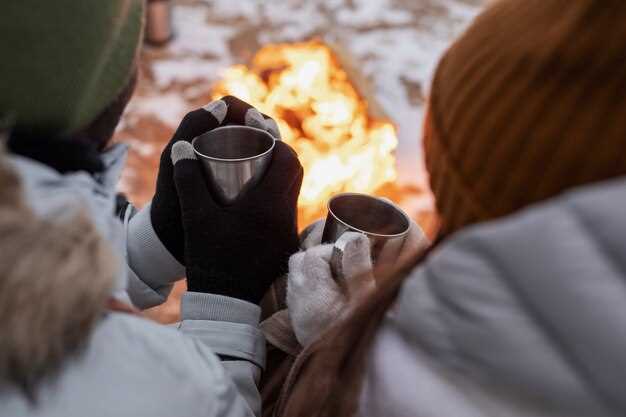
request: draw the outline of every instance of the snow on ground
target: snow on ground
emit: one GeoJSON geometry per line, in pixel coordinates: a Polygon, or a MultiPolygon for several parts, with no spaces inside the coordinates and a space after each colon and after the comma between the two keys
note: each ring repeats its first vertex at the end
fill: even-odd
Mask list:
{"type": "Polygon", "coordinates": [[[289,41],[298,41],[319,37],[340,45],[356,62],[374,86],[376,98],[398,127],[400,143],[398,158],[402,182],[421,183],[424,177],[421,164],[420,135],[425,96],[429,81],[439,57],[449,43],[479,11],[483,0],[275,0],[270,2],[259,0],[178,0],[174,9],[173,22],[177,37],[165,48],[147,48],[143,56],[144,75],[138,93],[131,103],[119,133],[120,140],[129,140],[135,152],[131,155],[131,169],[146,171],[125,176],[125,188],[143,202],[151,195],[155,173],[145,167],[156,167],[147,152],[146,142],[150,143],[154,153],[152,159],[157,159],[159,151],[186,112],[209,99],[211,86],[217,80],[224,69],[235,63],[245,63],[262,44],[289,41]],[[160,129],[149,126],[146,120],[161,124],[160,129]],[[135,156],[145,160],[137,162],[135,156]]]}
{"type": "MultiPolygon", "coordinates": [[[[426,92],[431,75],[440,55],[451,41],[468,23],[479,10],[484,0],[175,0],[173,20],[176,38],[165,48],[145,48],[141,59],[142,79],[117,132],[117,138],[131,145],[129,161],[123,179],[122,187],[136,204],[141,205],[148,201],[153,195],[160,153],[185,113],[210,101],[212,85],[227,67],[236,63],[246,63],[262,45],[269,43],[306,40],[317,37],[337,44],[353,58],[373,86],[375,98],[398,127],[400,141],[398,159],[402,182],[420,185],[424,179],[420,146],[421,126],[426,92]]],[[[150,311],[148,315],[162,322],[173,322],[178,316],[180,295],[185,286],[179,284],[166,304],[150,311]]],[[[410,213],[428,212],[431,202],[426,193],[416,193],[402,205],[410,213]]]]}

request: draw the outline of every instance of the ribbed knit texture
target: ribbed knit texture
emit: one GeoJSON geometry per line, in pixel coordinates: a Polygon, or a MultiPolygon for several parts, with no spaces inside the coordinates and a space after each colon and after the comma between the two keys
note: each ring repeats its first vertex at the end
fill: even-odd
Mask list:
{"type": "Polygon", "coordinates": [[[127,258],[129,266],[145,284],[156,290],[169,285],[186,276],[185,267],[176,260],[159,239],[155,232],[151,221],[150,210],[150,203],[129,220],[127,243],[127,258]]]}
{"type": "Polygon", "coordinates": [[[16,117],[15,131],[43,138],[54,135],[68,136],[90,125],[115,100],[129,83],[137,65],[138,52],[142,37],[145,6],[143,0],[58,0],[52,1],[20,0],[16,1],[3,1],[0,16],[0,113],[11,113],[16,117]]]}
{"type": "Polygon", "coordinates": [[[450,233],[466,225],[503,216],[530,204],[552,197],[569,188],[626,174],[626,24],[626,0],[501,0],[480,16],[467,31],[447,52],[438,67],[433,84],[425,134],[426,162],[444,233],[450,233]]]}
{"type": "Polygon", "coordinates": [[[253,326],[258,326],[261,313],[260,307],[246,301],[220,295],[194,292],[187,292],[183,294],[181,302],[181,318],[184,320],[209,320],[245,324],[253,326]]]}

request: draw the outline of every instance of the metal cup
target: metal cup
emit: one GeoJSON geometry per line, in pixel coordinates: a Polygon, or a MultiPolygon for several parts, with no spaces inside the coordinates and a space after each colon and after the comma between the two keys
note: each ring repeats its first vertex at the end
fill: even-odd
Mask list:
{"type": "Polygon", "coordinates": [[[343,244],[342,235],[348,231],[360,232],[369,238],[372,257],[374,264],[386,245],[394,243],[400,249],[410,230],[410,219],[404,212],[392,203],[384,199],[364,194],[350,193],[343,193],[332,198],[328,205],[328,213],[322,237],[322,243],[335,243],[331,264],[335,277],[340,279],[344,278],[341,269],[343,254],[343,244]]]}
{"type": "Polygon", "coordinates": [[[214,198],[221,204],[230,205],[241,195],[258,184],[269,166],[276,140],[267,132],[260,129],[244,126],[224,126],[208,132],[193,139],[192,144],[195,153],[202,164],[209,188],[214,198]]]}

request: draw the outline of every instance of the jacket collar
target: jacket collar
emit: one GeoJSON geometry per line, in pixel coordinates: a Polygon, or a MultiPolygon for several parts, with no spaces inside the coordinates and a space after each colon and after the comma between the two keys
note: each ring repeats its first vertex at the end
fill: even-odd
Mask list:
{"type": "Polygon", "coordinates": [[[119,256],[120,270],[118,281],[115,289],[117,293],[125,290],[127,279],[124,260],[125,256],[125,240],[122,223],[115,217],[115,204],[116,190],[127,156],[128,149],[126,145],[116,144],[101,155],[106,168],[101,172],[92,175],[82,171],[63,174],[37,161],[14,154],[9,156],[9,161],[21,178],[25,201],[39,215],[43,217],[70,217],[81,211],[91,219],[103,237],[108,240],[119,256]]]}

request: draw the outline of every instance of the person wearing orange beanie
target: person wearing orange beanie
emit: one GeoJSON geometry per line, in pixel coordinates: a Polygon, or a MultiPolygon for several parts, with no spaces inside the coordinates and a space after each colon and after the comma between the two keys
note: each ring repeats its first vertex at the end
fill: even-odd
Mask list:
{"type": "MultiPolygon", "coordinates": [[[[303,338],[302,331],[313,328],[311,321],[326,312],[306,311],[307,295],[288,298],[291,320],[301,340],[311,341],[297,357],[276,408],[278,416],[388,417],[553,416],[626,416],[626,326],[626,215],[626,24],[626,2],[619,0],[501,0],[493,2],[445,53],[434,75],[424,133],[425,158],[441,222],[440,233],[431,247],[400,268],[390,271],[375,270],[378,286],[365,297],[351,300],[330,326],[303,338]]],[[[335,285],[328,259],[316,255],[319,245],[293,257],[317,266],[311,275],[299,262],[290,262],[289,291],[294,295],[303,281],[314,295],[335,285]]],[[[369,257],[368,245],[355,246],[351,259],[369,257]]]]}
{"type": "Polygon", "coordinates": [[[626,15],[624,2],[560,1],[529,0],[524,2],[505,1],[484,13],[459,41],[454,44],[442,59],[432,85],[424,144],[426,164],[444,233],[451,233],[473,223],[491,220],[510,214],[526,206],[548,199],[574,187],[626,175],[626,127],[624,116],[626,112],[626,26],[618,23],[618,17],[626,15]],[[503,28],[504,22],[512,22],[512,27],[503,28]]]}

